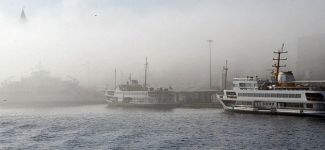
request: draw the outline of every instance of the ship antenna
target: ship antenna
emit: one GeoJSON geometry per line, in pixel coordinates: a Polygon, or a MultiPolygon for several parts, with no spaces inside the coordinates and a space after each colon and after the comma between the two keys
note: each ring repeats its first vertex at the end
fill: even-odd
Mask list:
{"type": "Polygon", "coordinates": [[[145,70],[145,76],[144,87],[146,91],[147,88],[147,73],[148,65],[147,58],[146,56],[145,70]]]}
{"type": "Polygon", "coordinates": [[[227,60],[226,59],[226,64],[223,68],[223,69],[225,72],[224,86],[224,90],[228,89],[227,88],[227,75],[228,69],[229,69],[227,64],[227,60]]]}
{"type": "Polygon", "coordinates": [[[276,83],[278,83],[278,78],[279,72],[281,67],[286,67],[286,65],[280,65],[281,60],[287,60],[287,58],[281,58],[281,54],[284,53],[289,53],[286,51],[284,51],[284,44],[283,42],[281,49],[281,50],[276,51],[272,52],[277,54],[277,58],[273,58],[273,60],[276,60],[276,64],[275,64],[271,66],[276,68],[275,72],[276,70],[275,75],[276,83]]]}

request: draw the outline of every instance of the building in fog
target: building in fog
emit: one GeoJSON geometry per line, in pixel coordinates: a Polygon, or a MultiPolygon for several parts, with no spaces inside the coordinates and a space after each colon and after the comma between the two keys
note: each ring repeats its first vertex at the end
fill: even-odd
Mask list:
{"type": "Polygon", "coordinates": [[[321,35],[315,36],[302,37],[298,39],[298,46],[296,69],[296,78],[299,80],[325,80],[325,34],[321,35]]]}
{"type": "Polygon", "coordinates": [[[26,23],[27,21],[27,19],[24,9],[22,9],[20,17],[20,21],[23,23],[26,23]]]}

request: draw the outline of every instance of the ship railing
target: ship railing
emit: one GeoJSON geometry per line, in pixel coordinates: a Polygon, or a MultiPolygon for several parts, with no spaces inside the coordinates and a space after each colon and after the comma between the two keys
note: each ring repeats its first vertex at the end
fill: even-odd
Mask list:
{"type": "Polygon", "coordinates": [[[252,77],[254,78],[233,78],[233,81],[257,81],[256,78],[252,77]]]}

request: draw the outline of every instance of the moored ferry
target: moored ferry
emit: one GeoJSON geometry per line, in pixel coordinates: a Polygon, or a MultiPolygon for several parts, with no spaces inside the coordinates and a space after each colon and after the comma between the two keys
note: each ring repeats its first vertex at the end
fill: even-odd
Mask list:
{"type": "Polygon", "coordinates": [[[126,84],[122,84],[118,86],[116,86],[116,70],[115,73],[115,86],[114,90],[106,90],[105,94],[106,98],[106,100],[109,106],[118,106],[137,107],[160,108],[170,108],[177,107],[179,103],[176,103],[175,96],[175,92],[173,92],[171,87],[169,88],[158,88],[156,89],[147,87],[147,70],[148,64],[147,59],[146,57],[145,70],[145,77],[144,84],[142,85],[138,83],[138,80],[131,80],[131,75],[129,80],[126,84]]]}
{"type": "Polygon", "coordinates": [[[238,112],[261,113],[291,115],[314,116],[325,116],[325,81],[296,81],[291,71],[283,72],[285,71],[280,71],[280,67],[285,67],[280,65],[280,60],[286,60],[286,58],[281,58],[281,53],[288,53],[283,50],[283,45],[281,50],[275,52],[278,57],[274,59],[278,62],[272,66],[276,68],[272,75],[270,80],[263,80],[257,77],[235,78],[233,80],[233,90],[224,90],[223,95],[219,95],[217,96],[225,111],[229,111],[238,112]]]}
{"type": "Polygon", "coordinates": [[[107,100],[109,106],[124,106],[145,107],[176,107],[177,105],[174,98],[174,92],[170,90],[172,89],[162,88],[155,89],[153,88],[146,88],[143,86],[139,84],[137,80],[131,80],[131,83],[127,82],[127,84],[122,84],[118,86],[115,90],[107,90],[105,96],[106,94],[106,102],[107,100]]]}

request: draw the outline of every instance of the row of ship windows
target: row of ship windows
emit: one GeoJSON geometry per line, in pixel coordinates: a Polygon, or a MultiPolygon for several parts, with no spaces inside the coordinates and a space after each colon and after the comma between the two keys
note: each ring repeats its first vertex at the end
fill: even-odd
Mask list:
{"type": "Polygon", "coordinates": [[[241,83],[237,84],[233,84],[233,87],[257,87],[257,84],[251,83],[241,83]]]}
{"type": "Polygon", "coordinates": [[[283,98],[301,98],[301,94],[290,94],[274,93],[238,93],[238,96],[245,97],[268,97],[283,98]]]}
{"type": "MultiPolygon", "coordinates": [[[[122,95],[124,94],[124,96],[147,96],[154,97],[163,96],[167,96],[171,97],[170,95],[157,93],[148,93],[148,95],[147,94],[147,92],[115,92],[115,94],[122,95]]],[[[111,94],[109,93],[108,93],[109,95],[111,94]]]]}
{"type": "Polygon", "coordinates": [[[152,100],[148,98],[134,97],[124,97],[123,100],[128,100],[132,101],[130,100],[137,102],[143,102],[152,100]]]}
{"type": "Polygon", "coordinates": [[[145,95],[148,93],[144,92],[115,92],[115,94],[119,94],[130,95],[145,95]]]}
{"type": "MultiPolygon", "coordinates": [[[[313,108],[313,104],[308,104],[310,103],[305,104],[305,107],[303,103],[290,103],[278,102],[277,104],[277,108],[306,108],[312,109],[313,108]]],[[[255,102],[254,107],[272,106],[276,105],[272,102],[255,102]]],[[[241,105],[252,106],[252,102],[250,101],[236,101],[236,104],[234,105],[241,105]]],[[[325,108],[323,104],[315,104],[315,107],[319,109],[323,109],[325,108]]]]}

